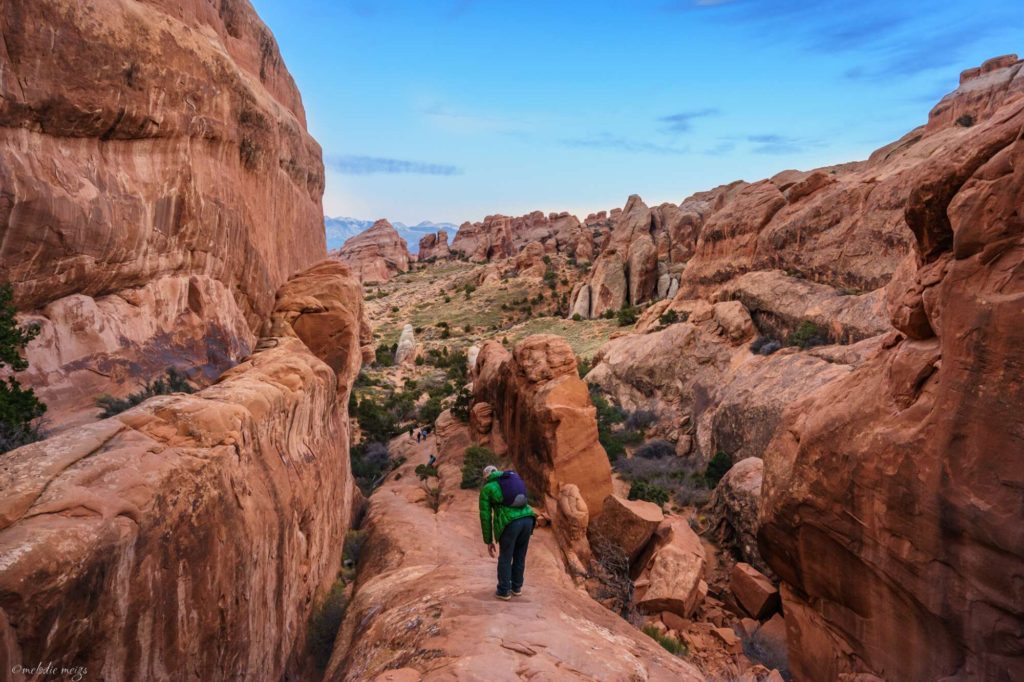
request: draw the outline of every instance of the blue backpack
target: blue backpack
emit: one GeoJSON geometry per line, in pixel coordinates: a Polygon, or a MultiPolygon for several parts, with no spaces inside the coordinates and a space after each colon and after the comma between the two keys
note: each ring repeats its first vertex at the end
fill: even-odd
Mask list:
{"type": "Polygon", "coordinates": [[[509,507],[521,508],[527,506],[527,492],[525,484],[519,475],[513,471],[504,471],[497,480],[502,493],[503,500],[502,505],[509,507]]]}

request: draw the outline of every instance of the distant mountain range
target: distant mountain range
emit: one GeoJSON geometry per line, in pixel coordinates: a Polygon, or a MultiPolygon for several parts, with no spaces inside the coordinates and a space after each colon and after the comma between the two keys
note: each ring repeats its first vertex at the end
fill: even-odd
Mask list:
{"type": "MultiPolygon", "coordinates": [[[[364,220],[347,217],[333,217],[325,216],[325,226],[328,250],[338,249],[348,239],[364,231],[373,225],[374,220],[364,220]]],[[[449,241],[454,238],[458,226],[450,223],[437,223],[430,221],[423,221],[414,226],[392,221],[392,224],[407,243],[410,253],[417,252],[420,238],[430,233],[443,229],[449,233],[449,241]]]]}

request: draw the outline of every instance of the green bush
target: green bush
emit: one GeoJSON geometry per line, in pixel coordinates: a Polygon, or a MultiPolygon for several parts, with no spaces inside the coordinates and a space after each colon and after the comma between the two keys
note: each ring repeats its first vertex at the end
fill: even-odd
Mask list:
{"type": "Polygon", "coordinates": [[[393,352],[388,345],[382,343],[375,349],[375,363],[382,367],[391,367],[394,363],[393,352]]]}
{"type": "Polygon", "coordinates": [[[318,671],[325,671],[332,655],[334,645],[347,609],[347,598],[345,594],[345,581],[339,578],[332,586],[329,592],[311,614],[307,636],[307,644],[309,655],[318,671]]]}
{"type": "Polygon", "coordinates": [[[663,506],[669,501],[670,497],[669,491],[658,485],[641,481],[632,483],[628,496],[628,500],[643,500],[663,506]]]}
{"type": "Polygon", "coordinates": [[[464,489],[479,488],[482,483],[482,471],[486,466],[491,465],[500,467],[501,463],[497,455],[488,448],[475,445],[467,448],[461,472],[462,476],[460,487],[464,489]]]}
{"type": "Polygon", "coordinates": [[[443,410],[440,399],[435,397],[430,397],[419,409],[418,418],[421,423],[433,424],[443,410]]]}
{"type": "Polygon", "coordinates": [[[659,630],[652,625],[648,625],[643,628],[644,633],[656,641],[665,649],[674,655],[680,657],[684,657],[688,655],[688,649],[686,644],[666,634],[662,634],[659,630]]]}
{"type": "Polygon", "coordinates": [[[150,397],[175,393],[193,393],[194,389],[188,382],[184,375],[173,368],[167,368],[164,378],[160,378],[148,383],[140,390],[120,399],[107,395],[100,396],[95,402],[98,407],[102,408],[101,417],[110,417],[125,411],[141,403],[150,397]]]}
{"type": "Polygon", "coordinates": [[[460,389],[451,408],[452,415],[461,421],[467,423],[469,419],[469,413],[473,398],[473,393],[465,386],[460,389]]]}
{"type": "Polygon", "coordinates": [[[580,313],[574,313],[572,317],[572,320],[577,322],[582,321],[582,317],[580,313]]]}
{"type": "Polygon", "coordinates": [[[354,415],[367,441],[386,442],[392,438],[398,432],[398,422],[391,413],[367,397],[359,401],[354,415]]]}
{"type": "Polygon", "coordinates": [[[704,476],[706,483],[709,488],[715,488],[720,480],[731,468],[733,463],[729,455],[722,451],[718,451],[712,458],[709,463],[705,472],[704,476]]]}
{"type": "MultiPolygon", "coordinates": [[[[16,448],[44,437],[37,422],[47,408],[35,395],[33,389],[24,389],[14,377],[9,377],[5,380],[0,379],[0,453],[16,448]]],[[[40,332],[38,325],[19,326],[15,318],[16,310],[13,304],[13,287],[9,284],[1,284],[0,289],[0,368],[8,367],[15,372],[26,370],[29,364],[22,356],[22,351],[40,332]]]]}
{"type": "Polygon", "coordinates": [[[437,468],[426,464],[419,464],[415,469],[415,473],[421,480],[425,480],[430,477],[437,477],[438,473],[437,468]]]}
{"type": "Polygon", "coordinates": [[[635,307],[629,306],[625,306],[616,313],[618,326],[628,326],[636,323],[638,316],[638,311],[635,307]]]}
{"type": "Polygon", "coordinates": [[[797,346],[803,349],[828,344],[828,338],[827,332],[811,321],[805,320],[799,326],[790,336],[788,340],[790,345],[797,346]]]}

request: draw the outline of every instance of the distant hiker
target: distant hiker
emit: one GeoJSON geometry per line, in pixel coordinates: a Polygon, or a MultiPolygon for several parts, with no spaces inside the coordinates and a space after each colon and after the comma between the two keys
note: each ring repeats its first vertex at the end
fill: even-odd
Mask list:
{"type": "Polygon", "coordinates": [[[409,435],[410,439],[413,438],[414,432],[414,428],[410,427],[409,431],[409,435]]]}
{"type": "Polygon", "coordinates": [[[521,478],[513,471],[502,471],[490,465],[483,469],[484,484],[479,494],[479,509],[484,543],[488,545],[488,551],[492,559],[496,554],[495,537],[499,544],[497,572],[498,578],[496,597],[507,601],[513,596],[520,596],[522,592],[528,543],[536,522],[535,513],[527,503],[527,491],[521,478]]]}
{"type": "Polygon", "coordinates": [[[422,434],[422,430],[417,430],[416,433],[416,437],[417,443],[421,442],[422,434]]]}
{"type": "Polygon", "coordinates": [[[428,466],[433,468],[437,460],[436,456],[434,454],[430,454],[429,457],[428,462],[428,466]]]}

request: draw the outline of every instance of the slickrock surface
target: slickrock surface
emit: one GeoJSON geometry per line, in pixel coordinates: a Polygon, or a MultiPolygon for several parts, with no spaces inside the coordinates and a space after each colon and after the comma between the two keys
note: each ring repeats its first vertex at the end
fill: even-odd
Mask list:
{"type": "Polygon", "coordinates": [[[917,248],[887,289],[893,323],[901,332],[888,336],[881,352],[853,372],[792,406],[766,454],[760,552],[784,582],[782,593],[794,673],[801,679],[834,679],[843,673],[871,672],[888,679],[1018,679],[1024,677],[1024,627],[1020,587],[1024,582],[1024,530],[1019,517],[1024,505],[1024,412],[1024,229],[1020,209],[1024,201],[1024,84],[1021,61],[1005,59],[965,73],[960,89],[939,103],[931,124],[945,140],[916,171],[904,218],[916,236],[917,248]],[[950,109],[975,115],[971,128],[946,127],[950,109]]]}
{"type": "Polygon", "coordinates": [[[421,679],[499,682],[528,679],[629,681],[636,680],[694,681],[705,679],[692,665],[666,652],[658,644],[577,589],[563,567],[562,558],[551,528],[537,528],[531,540],[523,596],[504,603],[494,599],[496,560],[489,558],[480,535],[476,490],[460,490],[461,449],[440,448],[439,480],[430,479],[429,485],[440,485],[442,501],[437,513],[424,501],[425,494],[412,468],[425,461],[434,439],[420,445],[403,436],[391,444],[409,460],[372,496],[366,522],[367,538],[355,591],[325,679],[362,682],[390,668],[411,668],[421,672],[421,679]]]}
{"type": "Polygon", "coordinates": [[[280,289],[277,305],[256,353],[198,394],[159,396],[119,415],[7,453],[0,462],[0,664],[2,671],[32,660],[88,667],[88,678],[116,680],[276,678],[301,670],[306,626],[313,602],[334,579],[355,499],[348,454],[349,424],[344,405],[361,362],[360,346],[365,341],[361,289],[343,265],[327,262],[297,276],[280,289]]]}
{"type": "Polygon", "coordinates": [[[330,253],[331,257],[349,265],[361,282],[385,282],[394,274],[408,272],[410,260],[407,244],[395,228],[386,220],[382,219],[375,222],[370,228],[346,241],[341,248],[330,253]]]}
{"type": "Polygon", "coordinates": [[[82,3],[59,0],[8,0],[0,10],[0,186],[0,273],[14,284],[18,308],[43,325],[42,339],[29,346],[27,384],[38,387],[54,421],[89,407],[99,392],[122,394],[175,365],[204,385],[251,350],[260,324],[273,308],[275,290],[291,275],[325,257],[321,202],[324,180],[320,148],[308,134],[299,94],[281,59],[276,42],[247,2],[201,2],[110,0],[82,3]]]}
{"type": "Polygon", "coordinates": [[[561,337],[550,335],[534,335],[518,343],[510,355],[498,342],[488,341],[483,345],[478,356],[474,378],[474,400],[488,403],[493,410],[495,428],[502,428],[509,455],[517,470],[533,490],[557,497],[560,483],[576,484],[593,518],[599,514],[604,500],[612,492],[609,460],[599,441],[595,414],[586,385],[578,376],[575,357],[568,343],[561,337]]]}

